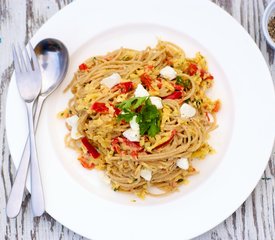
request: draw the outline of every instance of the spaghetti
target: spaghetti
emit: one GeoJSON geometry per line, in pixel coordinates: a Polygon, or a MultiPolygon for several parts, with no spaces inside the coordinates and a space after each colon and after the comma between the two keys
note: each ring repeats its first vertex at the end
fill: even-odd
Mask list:
{"type": "Polygon", "coordinates": [[[187,58],[181,48],[170,42],[159,41],[155,48],[148,47],[142,51],[124,48],[116,50],[104,56],[93,57],[81,64],[72,81],[64,91],[71,90],[73,96],[68,104],[68,108],[61,113],[61,117],[66,118],[67,126],[70,132],[65,139],[66,145],[79,152],[79,161],[85,168],[103,170],[108,177],[114,190],[134,193],[142,199],[146,194],[156,196],[174,192],[181,185],[187,183],[188,176],[199,173],[192,165],[192,161],[197,158],[202,159],[214,151],[208,143],[209,133],[217,127],[216,120],[216,114],[220,107],[220,100],[213,101],[206,95],[206,91],[213,85],[213,76],[208,72],[207,63],[204,57],[198,52],[194,58],[187,58]],[[159,188],[161,192],[156,193],[154,187],[159,188]]]}

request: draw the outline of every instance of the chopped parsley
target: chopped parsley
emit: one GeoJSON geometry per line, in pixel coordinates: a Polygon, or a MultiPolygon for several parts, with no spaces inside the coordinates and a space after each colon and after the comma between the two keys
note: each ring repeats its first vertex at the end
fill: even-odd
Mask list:
{"type": "Polygon", "coordinates": [[[140,129],[140,134],[142,135],[147,134],[152,137],[153,137],[158,133],[160,132],[160,114],[156,106],[151,103],[150,99],[145,100],[145,104],[141,110],[137,117],[137,121],[139,125],[140,129]]]}
{"type": "Polygon", "coordinates": [[[148,97],[135,97],[124,101],[117,106],[119,108],[125,112],[118,115],[118,120],[125,120],[126,122],[130,122],[133,117],[137,115],[137,122],[139,125],[140,131],[140,135],[144,135],[147,134],[152,137],[153,137],[158,133],[160,132],[160,113],[156,107],[157,106],[153,105],[148,97]],[[135,110],[140,107],[141,107],[140,111],[139,112],[135,112],[135,110]]]}
{"type": "Polygon", "coordinates": [[[184,88],[188,90],[192,88],[192,84],[190,80],[188,79],[183,80],[182,77],[178,76],[176,78],[176,84],[183,86],[184,88]]]}
{"type": "Polygon", "coordinates": [[[135,113],[130,111],[127,111],[118,115],[118,119],[119,121],[124,120],[129,123],[134,116],[136,115],[135,113]]]}
{"type": "Polygon", "coordinates": [[[133,98],[126,100],[121,103],[117,105],[117,107],[124,111],[132,111],[136,109],[144,103],[142,102],[145,102],[148,97],[133,97],[133,98]]]}
{"type": "Polygon", "coordinates": [[[184,102],[188,104],[191,100],[190,98],[189,98],[184,101],[184,102]]]}

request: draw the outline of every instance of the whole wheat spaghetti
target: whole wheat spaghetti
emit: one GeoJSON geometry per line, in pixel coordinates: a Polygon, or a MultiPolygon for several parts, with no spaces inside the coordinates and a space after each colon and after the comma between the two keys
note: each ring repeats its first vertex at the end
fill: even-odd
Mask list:
{"type": "Polygon", "coordinates": [[[103,56],[92,57],[81,64],[72,81],[65,90],[71,90],[73,97],[68,104],[68,108],[61,113],[61,117],[66,118],[67,127],[70,132],[65,139],[66,145],[76,150],[80,154],[78,159],[85,168],[103,170],[108,177],[114,190],[134,193],[142,198],[147,194],[152,195],[161,195],[173,192],[182,184],[186,183],[188,176],[193,175],[199,172],[191,165],[194,159],[202,159],[214,150],[206,143],[210,132],[216,128],[216,114],[220,107],[220,100],[213,101],[206,95],[206,91],[213,85],[213,76],[208,72],[207,63],[204,57],[198,52],[194,58],[186,57],[184,51],[179,47],[169,42],[159,41],[155,48],[148,47],[143,51],[121,48],[103,56]],[[156,194],[154,187],[162,190],[156,194]]]}

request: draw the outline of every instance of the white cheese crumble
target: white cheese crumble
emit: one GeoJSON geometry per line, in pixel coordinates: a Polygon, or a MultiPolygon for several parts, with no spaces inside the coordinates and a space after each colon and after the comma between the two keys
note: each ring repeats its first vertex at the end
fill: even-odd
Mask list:
{"type": "Polygon", "coordinates": [[[108,77],[105,78],[100,82],[109,88],[111,88],[118,84],[120,82],[121,78],[121,77],[118,73],[114,73],[108,77]]]}
{"type": "Polygon", "coordinates": [[[134,142],[138,142],[140,139],[140,135],[138,131],[135,131],[130,128],[123,132],[123,136],[129,140],[130,141],[134,142]]]}
{"type": "Polygon", "coordinates": [[[162,103],[162,99],[159,97],[152,96],[151,98],[150,96],[150,100],[152,104],[156,106],[157,109],[162,109],[163,107],[162,103]]]}
{"type": "Polygon", "coordinates": [[[190,105],[186,103],[184,103],[180,108],[180,113],[182,118],[190,118],[194,116],[195,116],[196,112],[196,109],[190,105]]]}
{"type": "Polygon", "coordinates": [[[67,124],[71,127],[71,138],[76,140],[80,138],[84,136],[79,133],[77,127],[78,129],[78,119],[79,119],[77,115],[74,115],[70,117],[65,120],[67,124]]]}
{"type": "Polygon", "coordinates": [[[214,122],[214,118],[212,114],[211,113],[207,113],[209,122],[212,123],[214,122]]]}
{"type": "Polygon", "coordinates": [[[161,76],[167,79],[172,80],[175,78],[176,78],[177,74],[177,73],[172,67],[168,66],[164,67],[160,72],[161,76]]]}
{"type": "Polygon", "coordinates": [[[138,84],[136,89],[134,93],[135,97],[145,97],[149,96],[149,92],[140,84],[138,84]]]}
{"type": "Polygon", "coordinates": [[[181,158],[177,160],[177,163],[176,163],[179,168],[186,170],[188,170],[189,166],[189,163],[187,158],[181,158]]]}
{"type": "Polygon", "coordinates": [[[130,122],[130,126],[131,128],[126,130],[126,131],[123,132],[123,136],[127,138],[130,141],[136,142],[140,140],[140,130],[139,125],[136,121],[137,116],[134,116],[130,122]]]}
{"type": "Polygon", "coordinates": [[[130,126],[133,131],[138,131],[139,133],[140,130],[139,125],[136,120],[137,118],[137,116],[134,116],[130,122],[129,121],[130,126]]]}
{"type": "Polygon", "coordinates": [[[140,173],[141,177],[145,179],[146,181],[150,181],[152,177],[152,171],[148,169],[142,169],[140,173]]]}

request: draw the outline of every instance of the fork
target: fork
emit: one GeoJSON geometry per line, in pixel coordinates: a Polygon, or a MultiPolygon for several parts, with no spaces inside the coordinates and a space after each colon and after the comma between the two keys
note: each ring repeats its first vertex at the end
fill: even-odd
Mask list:
{"type": "MultiPolygon", "coordinates": [[[[26,48],[24,46],[23,50],[18,46],[19,52],[14,45],[12,47],[14,63],[17,86],[21,97],[25,103],[28,117],[29,135],[29,139],[27,143],[27,148],[28,146],[30,150],[31,190],[31,202],[33,215],[34,217],[41,216],[45,210],[44,203],[44,199],[41,179],[38,160],[37,157],[36,145],[34,131],[33,114],[33,110],[35,101],[39,94],[41,90],[42,82],[42,76],[40,70],[39,64],[31,44],[29,44],[31,59],[30,58],[26,48]]],[[[15,201],[20,201],[23,199],[9,199],[7,206],[7,215],[15,217],[14,212],[16,212],[16,206],[15,201]]]]}

